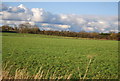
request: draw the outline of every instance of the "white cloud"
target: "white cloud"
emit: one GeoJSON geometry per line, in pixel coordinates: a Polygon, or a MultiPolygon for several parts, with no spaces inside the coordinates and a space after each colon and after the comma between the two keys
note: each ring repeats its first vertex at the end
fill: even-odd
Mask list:
{"type": "Polygon", "coordinates": [[[54,25],[59,27],[62,28],[70,28],[70,25],[54,25]]]}
{"type": "Polygon", "coordinates": [[[34,21],[43,22],[44,21],[43,16],[44,18],[43,14],[44,16],[44,12],[42,8],[38,9],[40,8],[32,8],[32,10],[31,10],[33,13],[32,20],[34,21]]]}
{"type": "Polygon", "coordinates": [[[70,25],[66,25],[54,24],[42,23],[35,23],[42,28],[44,30],[57,30],[59,31],[64,30],[68,30],[70,27],[70,25]]]}
{"type": "Polygon", "coordinates": [[[92,31],[90,32],[94,31],[94,28],[90,27],[86,27],[85,30],[88,31],[92,31]]]}
{"type": "Polygon", "coordinates": [[[93,16],[87,15],[83,15],[67,14],[53,14],[44,10],[43,8],[35,8],[29,9],[27,8],[23,5],[22,4],[16,7],[10,7],[3,4],[2,5],[2,11],[0,11],[0,18],[2,15],[3,24],[19,24],[27,22],[31,23],[33,25],[37,24],[41,29],[52,30],[67,30],[79,32],[80,31],[97,32],[104,32],[113,31],[113,30],[117,32],[118,30],[118,20],[117,16],[99,16],[91,15],[93,16]]]}

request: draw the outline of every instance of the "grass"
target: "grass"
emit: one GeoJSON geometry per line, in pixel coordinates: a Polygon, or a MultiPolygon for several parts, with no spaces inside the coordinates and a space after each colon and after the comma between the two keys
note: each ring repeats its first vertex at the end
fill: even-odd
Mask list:
{"type": "Polygon", "coordinates": [[[69,37],[50,36],[46,35],[30,34],[7,33],[6,33],[3,33],[2,42],[2,53],[3,65],[2,63],[3,69],[3,78],[24,78],[43,79],[117,79],[118,77],[118,41],[106,40],[96,40],[78,39],[73,38],[69,37]],[[25,74],[27,75],[22,75],[25,74]]]}

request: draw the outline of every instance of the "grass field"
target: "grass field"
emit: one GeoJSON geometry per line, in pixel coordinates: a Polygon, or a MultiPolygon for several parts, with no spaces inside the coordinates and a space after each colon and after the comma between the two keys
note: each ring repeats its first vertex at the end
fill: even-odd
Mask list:
{"type": "Polygon", "coordinates": [[[3,33],[2,42],[2,48],[3,72],[3,77],[6,78],[10,77],[13,78],[25,78],[44,79],[54,79],[58,78],[65,79],[71,79],[69,78],[76,79],[117,79],[118,77],[118,41],[106,40],[96,40],[78,39],[67,37],[51,36],[35,34],[25,34],[7,33],[3,33]]]}

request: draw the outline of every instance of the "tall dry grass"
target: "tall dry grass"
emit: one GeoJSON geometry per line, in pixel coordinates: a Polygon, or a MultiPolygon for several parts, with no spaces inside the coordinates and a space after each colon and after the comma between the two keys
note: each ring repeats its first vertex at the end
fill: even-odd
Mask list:
{"type": "MultiPolygon", "coordinates": [[[[40,67],[36,74],[32,76],[31,77],[28,71],[27,73],[27,69],[18,69],[20,68],[16,69],[15,74],[11,75],[10,73],[12,66],[8,69],[6,68],[7,66],[7,64],[6,64],[3,69],[2,72],[2,79],[35,79],[33,80],[40,79],[48,79],[54,81],[52,80],[57,80],[58,81],[62,79],[68,79],[66,80],[72,79],[72,77],[73,73],[68,74],[67,72],[65,75],[59,75],[58,77],[57,72],[57,70],[56,70],[51,74],[50,75],[50,71],[48,68],[47,72],[43,72],[45,71],[41,68],[43,67],[40,67]]],[[[92,62],[92,58],[90,58],[90,59],[86,68],[86,69],[85,73],[83,77],[81,77],[81,75],[79,67],[78,68],[79,74],[79,78],[77,79],[83,79],[83,80],[88,78],[86,77],[91,63],[92,62]]]]}

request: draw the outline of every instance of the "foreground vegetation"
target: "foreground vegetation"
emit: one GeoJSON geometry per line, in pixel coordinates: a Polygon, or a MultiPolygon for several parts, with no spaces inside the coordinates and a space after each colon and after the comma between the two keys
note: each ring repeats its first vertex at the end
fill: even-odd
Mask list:
{"type": "Polygon", "coordinates": [[[3,43],[2,41],[3,47],[2,48],[3,53],[2,57],[3,61],[3,78],[6,79],[33,79],[117,79],[118,77],[118,41],[106,40],[92,40],[80,39],[76,39],[69,37],[64,37],[52,36],[36,34],[29,34],[9,33],[3,33],[3,43]]]}

